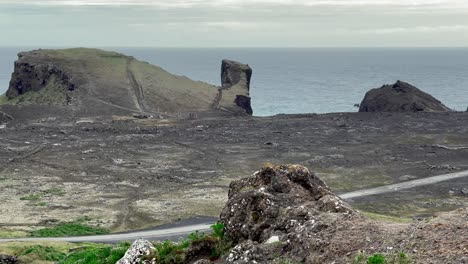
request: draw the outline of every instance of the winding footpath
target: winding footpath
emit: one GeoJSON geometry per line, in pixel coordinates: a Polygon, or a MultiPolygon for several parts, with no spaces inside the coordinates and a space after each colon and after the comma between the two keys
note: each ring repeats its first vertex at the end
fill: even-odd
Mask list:
{"type": "MultiPolygon", "coordinates": [[[[110,243],[114,243],[122,241],[132,241],[140,238],[152,241],[170,239],[175,239],[186,236],[195,231],[208,232],[213,222],[206,222],[197,224],[154,230],[132,232],[130,233],[113,234],[94,236],[69,237],[55,238],[32,238],[10,239],[0,239],[0,243],[20,241],[18,242],[36,242],[43,241],[66,242],[78,243],[83,242],[110,243]]],[[[461,178],[468,177],[468,171],[457,172],[410,181],[363,190],[346,193],[339,195],[342,199],[346,200],[368,196],[372,195],[376,195],[399,191],[413,188],[461,178]]]]}

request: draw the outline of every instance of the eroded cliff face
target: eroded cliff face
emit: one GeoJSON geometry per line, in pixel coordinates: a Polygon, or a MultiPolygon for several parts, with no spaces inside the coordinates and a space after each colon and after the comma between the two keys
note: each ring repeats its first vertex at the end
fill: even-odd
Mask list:
{"type": "MultiPolygon", "coordinates": [[[[58,106],[62,107],[60,111],[54,111],[58,115],[68,112],[72,115],[87,116],[132,115],[136,113],[151,116],[179,117],[190,116],[194,113],[205,113],[211,116],[247,115],[252,113],[249,94],[249,84],[252,72],[249,67],[237,62],[229,61],[223,61],[223,87],[219,87],[198,81],[194,81],[186,77],[171,74],[161,68],[119,53],[93,49],[78,48],[61,50],[38,50],[19,54],[6,95],[7,101],[2,103],[12,105],[54,107],[58,106]]],[[[29,107],[22,107],[22,112],[29,111],[29,107]]],[[[52,112],[45,109],[39,112],[52,112]]]]}
{"type": "MultiPolygon", "coordinates": [[[[51,63],[46,63],[36,62],[28,60],[29,54],[23,53],[18,54],[19,59],[15,62],[14,69],[6,95],[8,99],[13,99],[22,95],[28,92],[38,92],[52,85],[57,87],[56,93],[64,93],[73,91],[75,89],[75,85],[72,81],[71,76],[58,66],[51,63]]],[[[50,103],[68,103],[58,101],[50,103]]]]}

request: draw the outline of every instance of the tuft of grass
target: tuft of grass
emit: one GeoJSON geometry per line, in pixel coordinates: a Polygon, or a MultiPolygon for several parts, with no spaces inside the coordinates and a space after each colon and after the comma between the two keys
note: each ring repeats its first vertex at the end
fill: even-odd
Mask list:
{"type": "Polygon", "coordinates": [[[412,219],[411,218],[403,217],[399,217],[387,215],[376,213],[365,211],[360,211],[361,213],[362,214],[370,218],[370,219],[387,222],[396,223],[408,223],[412,222],[412,219]]]}
{"type": "Polygon", "coordinates": [[[95,227],[83,224],[82,222],[71,222],[69,223],[62,223],[54,227],[50,228],[45,228],[30,232],[32,237],[56,237],[77,236],[108,234],[109,230],[102,228],[95,227]]]}
{"type": "Polygon", "coordinates": [[[103,245],[96,246],[86,247],[80,250],[73,252],[59,262],[59,264],[102,264],[115,263],[123,257],[131,244],[127,242],[123,242],[116,246],[101,246],[103,245]]]}
{"type": "Polygon", "coordinates": [[[387,262],[385,256],[381,254],[375,254],[371,256],[370,256],[367,261],[367,264],[386,264],[387,262]]]}
{"type": "Polygon", "coordinates": [[[412,262],[408,255],[406,253],[402,252],[396,253],[398,254],[392,253],[384,255],[379,253],[372,255],[368,257],[366,256],[365,252],[361,252],[353,259],[353,264],[407,264],[411,264],[412,262]]]}
{"type": "Polygon", "coordinates": [[[211,228],[213,232],[213,236],[219,239],[223,239],[224,237],[225,226],[224,223],[220,222],[217,223],[211,226],[211,228]]]}
{"type": "Polygon", "coordinates": [[[154,243],[155,249],[149,256],[145,256],[142,260],[150,261],[155,260],[159,264],[180,264],[187,263],[186,254],[192,245],[196,247],[196,244],[202,243],[210,246],[211,253],[209,257],[213,260],[215,260],[228,253],[233,246],[231,240],[224,235],[224,224],[218,223],[211,226],[212,233],[208,235],[197,231],[192,233],[182,240],[177,243],[169,241],[154,243]]]}
{"type": "MultiPolygon", "coordinates": [[[[20,238],[28,236],[29,234],[28,232],[20,230],[8,229],[0,229],[0,238],[20,238]]],[[[0,247],[0,253],[2,249],[0,247]]]]}
{"type": "Polygon", "coordinates": [[[39,194],[31,194],[31,195],[20,197],[20,200],[27,201],[37,201],[41,199],[43,197],[39,194]]]}
{"type": "Polygon", "coordinates": [[[28,247],[23,249],[18,255],[19,257],[24,256],[28,256],[28,258],[30,258],[47,261],[59,261],[65,258],[66,254],[60,251],[53,247],[47,246],[36,245],[34,246],[28,247]]]}

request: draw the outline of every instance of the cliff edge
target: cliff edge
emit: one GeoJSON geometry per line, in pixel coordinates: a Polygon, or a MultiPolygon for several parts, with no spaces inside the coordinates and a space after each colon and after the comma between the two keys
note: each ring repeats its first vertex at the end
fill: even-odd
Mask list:
{"type": "MultiPolygon", "coordinates": [[[[77,48],[58,50],[38,50],[20,53],[14,67],[14,71],[6,94],[6,100],[2,100],[2,105],[17,106],[22,106],[23,111],[27,110],[28,106],[40,106],[57,109],[55,113],[67,114],[81,116],[98,116],[140,113],[151,115],[175,115],[205,112],[222,115],[239,115],[252,114],[250,103],[249,91],[250,87],[241,81],[246,78],[243,73],[244,66],[240,63],[230,61],[231,67],[223,68],[222,76],[231,76],[232,85],[219,87],[199,81],[194,81],[186,77],[174,75],[156,66],[119,53],[95,49],[77,48]]],[[[250,69],[249,81],[251,76],[250,69]]]]}

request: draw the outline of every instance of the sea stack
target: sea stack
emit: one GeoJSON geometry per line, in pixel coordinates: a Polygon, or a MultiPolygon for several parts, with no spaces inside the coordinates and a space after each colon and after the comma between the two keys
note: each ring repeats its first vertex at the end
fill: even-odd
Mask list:
{"type": "Polygon", "coordinates": [[[452,110],[447,107],[438,100],[429,94],[424,92],[408,83],[400,81],[398,81],[392,85],[385,85],[380,88],[373,89],[366,93],[365,97],[360,105],[359,112],[447,112],[452,110]]]}
{"type": "Polygon", "coordinates": [[[249,65],[230,60],[223,60],[221,68],[221,84],[222,84],[220,92],[222,93],[223,97],[228,98],[227,103],[233,99],[232,101],[237,106],[245,110],[246,114],[253,115],[253,110],[251,106],[250,89],[250,85],[252,74],[252,70],[249,65]]]}

